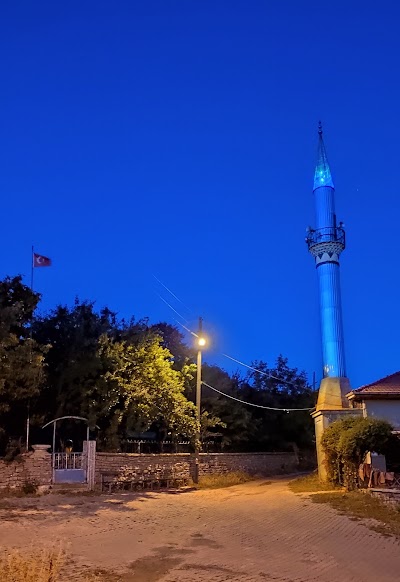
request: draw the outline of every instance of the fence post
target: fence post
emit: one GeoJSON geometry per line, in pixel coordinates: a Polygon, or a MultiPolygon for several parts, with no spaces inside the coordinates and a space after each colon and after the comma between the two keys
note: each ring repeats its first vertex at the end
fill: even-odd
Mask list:
{"type": "Polygon", "coordinates": [[[83,447],[85,460],[86,478],[89,490],[93,491],[95,487],[95,474],[96,452],[96,441],[92,440],[93,441],[84,441],[84,445],[83,447]]]}

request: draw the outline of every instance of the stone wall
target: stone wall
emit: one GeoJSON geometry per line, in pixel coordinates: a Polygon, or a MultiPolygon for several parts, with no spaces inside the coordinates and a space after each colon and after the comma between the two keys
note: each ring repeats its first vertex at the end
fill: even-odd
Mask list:
{"type": "MultiPolygon", "coordinates": [[[[221,474],[236,471],[242,471],[255,476],[267,476],[295,472],[298,466],[296,455],[292,453],[201,453],[200,458],[199,475],[214,474],[221,474]]],[[[168,468],[179,468],[179,472],[189,477],[193,477],[195,465],[194,455],[188,453],[166,454],[148,454],[98,453],[96,453],[95,481],[96,485],[100,485],[102,472],[113,472],[117,473],[128,467],[143,470],[159,465],[168,468]]],[[[51,486],[52,474],[52,467],[51,454],[42,449],[21,455],[9,464],[0,459],[0,489],[20,488],[26,483],[35,483],[39,486],[51,486]]]]}
{"type": "Polygon", "coordinates": [[[369,492],[371,496],[377,498],[382,502],[386,504],[394,507],[399,508],[400,504],[400,490],[396,489],[371,489],[369,492]]]}
{"type": "Polygon", "coordinates": [[[147,454],[125,453],[102,453],[96,452],[95,482],[98,486],[101,482],[101,473],[109,472],[112,473],[118,473],[122,471],[126,468],[137,468],[142,471],[156,465],[160,465],[169,469],[179,464],[183,466],[183,473],[189,477],[190,473],[191,455],[186,453],[168,454],[147,454]]]}
{"type": "Polygon", "coordinates": [[[38,450],[20,455],[10,463],[5,462],[4,460],[0,460],[0,489],[9,489],[20,488],[27,483],[34,483],[39,486],[50,486],[52,477],[52,467],[51,454],[43,450],[38,450]]]}
{"type": "MultiPolygon", "coordinates": [[[[221,474],[236,471],[242,471],[255,476],[268,476],[294,472],[298,466],[297,456],[293,453],[201,453],[200,458],[199,475],[212,474],[221,474]]],[[[179,465],[182,472],[186,473],[187,477],[193,477],[195,462],[194,455],[187,453],[168,454],[96,453],[96,484],[101,483],[101,472],[119,472],[125,468],[138,468],[142,470],[159,465],[168,468],[179,465]]]]}
{"type": "Polygon", "coordinates": [[[221,474],[234,471],[242,471],[253,476],[269,476],[293,472],[297,469],[298,463],[297,456],[293,453],[212,453],[210,454],[200,454],[200,460],[199,475],[212,474],[221,474]]]}

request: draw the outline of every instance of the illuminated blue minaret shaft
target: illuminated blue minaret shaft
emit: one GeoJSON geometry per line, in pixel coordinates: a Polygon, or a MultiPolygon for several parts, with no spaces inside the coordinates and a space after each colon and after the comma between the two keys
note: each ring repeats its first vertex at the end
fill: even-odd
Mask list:
{"type": "Polygon", "coordinates": [[[314,179],[314,192],[316,216],[316,229],[308,229],[308,234],[306,240],[310,253],[314,256],[319,280],[323,357],[323,371],[324,377],[342,378],[346,376],[340,285],[340,274],[339,257],[345,246],[345,233],[342,223],[337,224],[334,199],[335,191],[323,140],[322,127],[320,122],[319,129],[318,156],[314,179]]]}

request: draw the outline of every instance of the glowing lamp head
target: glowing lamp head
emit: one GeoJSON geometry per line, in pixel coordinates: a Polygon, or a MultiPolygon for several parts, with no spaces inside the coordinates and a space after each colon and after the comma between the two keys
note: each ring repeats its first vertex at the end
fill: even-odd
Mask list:
{"type": "Polygon", "coordinates": [[[199,337],[198,340],[198,346],[200,347],[204,347],[206,344],[206,339],[203,337],[199,337]]]}

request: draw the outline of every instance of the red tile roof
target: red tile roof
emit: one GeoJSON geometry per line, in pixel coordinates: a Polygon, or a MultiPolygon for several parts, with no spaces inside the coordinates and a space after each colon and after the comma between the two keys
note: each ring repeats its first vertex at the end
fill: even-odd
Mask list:
{"type": "Polygon", "coordinates": [[[380,395],[393,396],[400,396],[400,371],[399,371],[377,381],[354,390],[350,394],[357,396],[380,395]]]}

